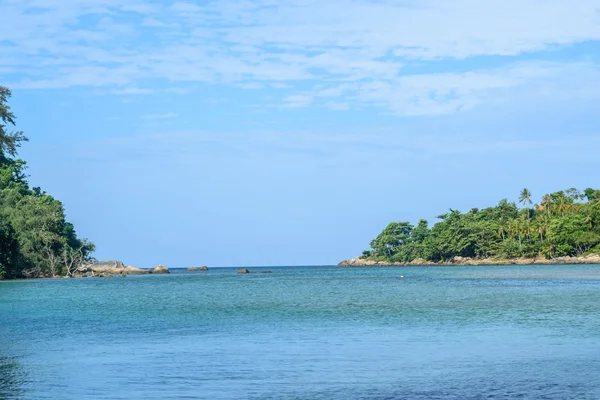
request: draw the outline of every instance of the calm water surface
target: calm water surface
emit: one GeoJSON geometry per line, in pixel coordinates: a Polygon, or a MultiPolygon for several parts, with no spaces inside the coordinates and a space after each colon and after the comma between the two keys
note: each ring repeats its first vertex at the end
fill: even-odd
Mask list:
{"type": "Polygon", "coordinates": [[[273,274],[237,275],[235,269],[212,269],[206,273],[175,272],[170,275],[99,279],[70,279],[0,282],[0,399],[402,399],[600,399],[600,266],[516,266],[506,267],[384,268],[345,269],[332,267],[269,268],[273,274]]]}

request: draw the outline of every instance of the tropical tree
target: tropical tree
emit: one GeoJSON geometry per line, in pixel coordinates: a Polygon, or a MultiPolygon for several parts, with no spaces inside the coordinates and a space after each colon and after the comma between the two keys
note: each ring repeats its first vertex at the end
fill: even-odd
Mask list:
{"type": "Polygon", "coordinates": [[[11,225],[4,219],[0,217],[0,279],[5,278],[13,278],[18,277],[19,274],[16,268],[18,264],[20,254],[18,241],[16,235],[16,233],[11,225]]]}
{"type": "Polygon", "coordinates": [[[565,191],[565,193],[566,197],[570,200],[570,204],[576,201],[581,200],[585,198],[585,194],[584,194],[579,190],[575,188],[570,188],[565,191]]]}
{"type": "Polygon", "coordinates": [[[499,237],[501,237],[503,242],[505,241],[506,225],[505,221],[504,220],[500,220],[498,224],[498,228],[497,233],[499,237]]]}
{"type": "Polygon", "coordinates": [[[544,195],[540,204],[543,206],[549,217],[550,213],[550,209],[552,202],[550,195],[544,195]]]}
{"type": "Polygon", "coordinates": [[[531,221],[529,217],[525,218],[525,216],[521,214],[520,218],[521,220],[521,225],[523,234],[526,239],[530,239],[532,231],[532,226],[531,221]]]}
{"type": "Polygon", "coordinates": [[[16,158],[18,147],[28,139],[20,132],[8,132],[7,127],[15,124],[15,117],[7,103],[11,93],[7,88],[0,86],[0,279],[10,278],[65,275],[77,264],[90,259],[94,245],[77,237],[73,225],[66,221],[64,206],[61,202],[37,188],[30,189],[27,179],[25,161],[16,158]]]}
{"type": "Polygon", "coordinates": [[[528,188],[524,188],[520,193],[519,200],[520,203],[524,205],[524,206],[528,204],[531,205],[532,203],[531,197],[531,193],[528,188]]]}
{"type": "Polygon", "coordinates": [[[406,222],[392,222],[378,235],[376,239],[372,241],[371,246],[375,251],[376,253],[391,257],[397,252],[398,247],[408,243],[413,226],[406,222]]]}
{"type": "Polygon", "coordinates": [[[587,214],[584,221],[588,226],[591,230],[593,227],[593,219],[591,215],[589,214],[587,214]]]}
{"type": "Polygon", "coordinates": [[[521,221],[518,219],[514,219],[511,223],[510,228],[510,232],[513,238],[514,237],[518,237],[519,249],[522,249],[522,232],[521,221]]]}
{"type": "Polygon", "coordinates": [[[543,243],[548,229],[549,219],[547,215],[543,214],[542,214],[538,221],[538,234],[539,232],[541,242],[543,243]]]}
{"type": "Polygon", "coordinates": [[[19,131],[8,132],[7,129],[8,124],[15,126],[15,117],[7,103],[8,100],[11,96],[11,91],[7,88],[3,86],[0,86],[0,161],[5,160],[6,156],[14,157],[22,142],[28,141],[28,138],[23,135],[23,132],[19,131]]]}
{"type": "Polygon", "coordinates": [[[600,190],[596,190],[591,188],[586,188],[584,192],[584,196],[589,200],[587,201],[593,201],[599,199],[600,199],[600,190]]]}
{"type": "MultiPolygon", "coordinates": [[[[503,199],[495,206],[482,209],[474,208],[464,214],[457,210],[453,210],[438,216],[439,220],[430,230],[426,221],[420,220],[415,229],[407,222],[390,224],[372,243],[373,251],[364,255],[366,257],[382,257],[392,261],[410,261],[416,258],[422,258],[433,261],[448,260],[458,256],[467,257],[509,257],[543,255],[547,257],[575,256],[594,251],[600,252],[600,192],[591,189],[586,191],[585,197],[575,188],[543,195],[540,208],[523,208],[519,210],[515,204],[503,199]]],[[[531,204],[531,193],[525,188],[521,193],[519,202],[527,206],[531,204]]]]}

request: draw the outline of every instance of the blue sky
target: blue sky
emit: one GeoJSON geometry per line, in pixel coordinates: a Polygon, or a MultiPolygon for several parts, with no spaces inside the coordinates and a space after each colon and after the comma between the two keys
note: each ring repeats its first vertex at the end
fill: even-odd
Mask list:
{"type": "Polygon", "coordinates": [[[600,187],[597,156],[600,145],[600,0],[528,0],[324,1],[302,0],[205,1],[101,0],[4,0],[0,2],[0,82],[14,90],[11,103],[20,127],[32,139],[20,153],[29,163],[30,180],[63,201],[80,235],[96,242],[98,259],[120,259],[135,266],[244,265],[330,264],[359,254],[389,221],[433,218],[451,208],[466,210],[495,204],[503,196],[515,201],[520,189],[528,186],[536,199],[551,191],[568,188],[600,187]]]}

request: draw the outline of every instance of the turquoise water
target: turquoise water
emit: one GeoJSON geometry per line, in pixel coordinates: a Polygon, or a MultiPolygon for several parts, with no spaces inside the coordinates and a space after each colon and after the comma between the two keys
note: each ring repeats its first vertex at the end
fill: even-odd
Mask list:
{"type": "Polygon", "coordinates": [[[348,269],[331,267],[269,268],[273,274],[236,275],[236,269],[212,269],[206,273],[175,271],[171,275],[99,279],[95,278],[0,282],[0,399],[426,399],[600,399],[600,266],[514,266],[504,267],[381,268],[348,269]]]}

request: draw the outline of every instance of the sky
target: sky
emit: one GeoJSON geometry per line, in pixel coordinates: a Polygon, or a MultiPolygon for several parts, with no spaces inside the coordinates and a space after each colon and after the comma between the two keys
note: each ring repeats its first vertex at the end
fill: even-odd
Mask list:
{"type": "Polygon", "coordinates": [[[536,200],[548,192],[570,188],[599,187],[600,110],[600,0],[452,0],[285,0],[165,1],[161,0],[0,0],[0,83],[14,91],[10,102],[19,127],[30,139],[19,154],[28,161],[30,181],[62,201],[79,235],[95,242],[97,259],[117,259],[140,268],[153,266],[326,265],[359,255],[389,222],[430,220],[452,208],[463,211],[495,205],[502,197],[515,202],[521,189],[528,187],[536,200]]]}

